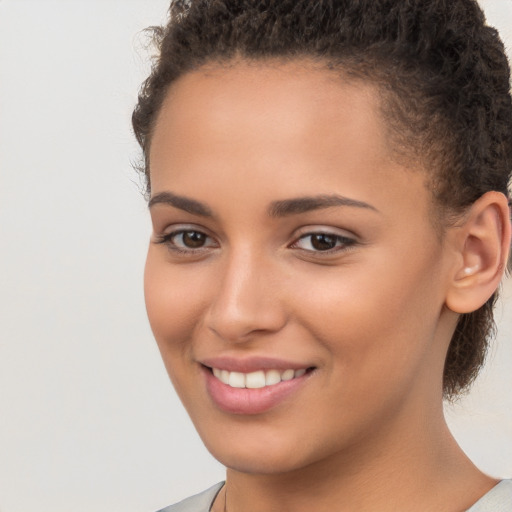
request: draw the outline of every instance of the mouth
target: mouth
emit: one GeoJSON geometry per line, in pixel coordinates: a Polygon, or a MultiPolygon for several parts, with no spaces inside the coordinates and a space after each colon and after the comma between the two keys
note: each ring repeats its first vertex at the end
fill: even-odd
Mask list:
{"type": "Polygon", "coordinates": [[[274,386],[280,383],[299,378],[305,375],[308,371],[312,371],[313,368],[290,369],[280,370],[276,369],[262,370],[246,373],[232,371],[216,368],[209,368],[214,377],[226,385],[235,388],[257,389],[274,386]]]}
{"type": "Polygon", "coordinates": [[[291,368],[286,364],[281,364],[274,361],[260,359],[247,362],[227,360],[218,364],[202,364],[207,392],[214,405],[223,412],[240,415],[252,415],[265,413],[276,408],[281,404],[293,400],[310,379],[309,378],[315,371],[316,367],[298,367],[291,368]],[[273,366],[278,364],[280,368],[273,366]]]}

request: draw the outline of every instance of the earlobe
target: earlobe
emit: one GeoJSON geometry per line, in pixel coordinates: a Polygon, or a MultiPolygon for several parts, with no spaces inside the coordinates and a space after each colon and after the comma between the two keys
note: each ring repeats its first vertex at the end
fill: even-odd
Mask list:
{"type": "Polygon", "coordinates": [[[506,267],[510,244],[511,234],[510,217],[508,201],[504,194],[493,191],[485,194],[476,201],[472,206],[462,225],[458,227],[457,248],[458,256],[446,299],[446,307],[457,313],[469,313],[478,309],[489,299],[496,290],[500,282],[506,267]]]}

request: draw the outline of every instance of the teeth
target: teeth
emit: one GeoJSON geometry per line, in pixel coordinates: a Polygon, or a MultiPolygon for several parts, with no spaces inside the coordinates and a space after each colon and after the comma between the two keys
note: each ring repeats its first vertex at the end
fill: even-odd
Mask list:
{"type": "Polygon", "coordinates": [[[277,370],[270,370],[266,372],[265,377],[265,385],[273,385],[278,383],[281,382],[281,375],[279,371],[277,370]]]}
{"type": "Polygon", "coordinates": [[[213,368],[212,370],[215,377],[225,384],[235,388],[244,388],[255,389],[275,385],[282,381],[286,381],[301,377],[306,373],[306,369],[301,369],[297,370],[289,369],[282,371],[273,369],[265,371],[262,370],[249,373],[233,372],[213,368]]]}
{"type": "Polygon", "coordinates": [[[257,371],[245,375],[245,387],[253,389],[265,387],[266,383],[265,372],[263,371],[257,371]]]}
{"type": "Polygon", "coordinates": [[[228,382],[229,386],[237,388],[244,388],[245,386],[245,374],[237,372],[230,372],[229,375],[229,380],[228,382]]]}
{"type": "Polygon", "coordinates": [[[295,372],[293,369],[290,369],[286,370],[282,373],[281,378],[283,381],[287,381],[292,379],[294,378],[295,372]]]}
{"type": "Polygon", "coordinates": [[[229,372],[226,370],[221,370],[221,373],[219,379],[226,384],[229,384],[229,378],[230,372],[229,372]]]}

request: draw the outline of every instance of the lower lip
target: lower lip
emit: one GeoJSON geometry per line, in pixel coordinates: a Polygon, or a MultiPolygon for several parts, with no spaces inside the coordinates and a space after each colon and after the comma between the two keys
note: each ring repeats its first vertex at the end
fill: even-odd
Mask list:
{"type": "Polygon", "coordinates": [[[209,369],[204,368],[207,390],[211,398],[217,407],[223,411],[234,414],[249,415],[261,414],[277,406],[282,403],[291,395],[299,390],[305,382],[310,373],[308,372],[303,376],[286,381],[273,385],[255,389],[243,388],[235,388],[225,384],[215,377],[209,369]]]}

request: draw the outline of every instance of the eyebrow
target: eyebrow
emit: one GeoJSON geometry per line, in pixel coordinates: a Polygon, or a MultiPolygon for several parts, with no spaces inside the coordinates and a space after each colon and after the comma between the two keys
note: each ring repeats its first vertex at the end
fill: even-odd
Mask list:
{"type": "MultiPolygon", "coordinates": [[[[331,207],[342,206],[369,209],[378,212],[375,207],[365,202],[337,195],[320,195],[316,196],[307,196],[289,199],[275,201],[271,203],[268,212],[269,216],[274,217],[283,217],[331,207]]],[[[148,206],[150,208],[157,204],[165,204],[182,210],[195,215],[206,217],[213,217],[213,213],[209,206],[196,200],[165,191],[157,194],[150,199],[148,206]]]]}
{"type": "Polygon", "coordinates": [[[273,217],[282,217],[290,215],[305,213],[305,212],[339,206],[346,206],[372,210],[378,212],[375,207],[365,202],[337,195],[319,195],[317,196],[309,196],[283,200],[273,202],[270,206],[269,211],[269,215],[273,217]]]}
{"type": "Polygon", "coordinates": [[[156,194],[149,200],[148,207],[150,208],[157,204],[165,204],[185,211],[194,215],[206,217],[212,217],[213,215],[211,209],[205,204],[193,199],[188,198],[184,196],[177,195],[167,191],[156,194]]]}

